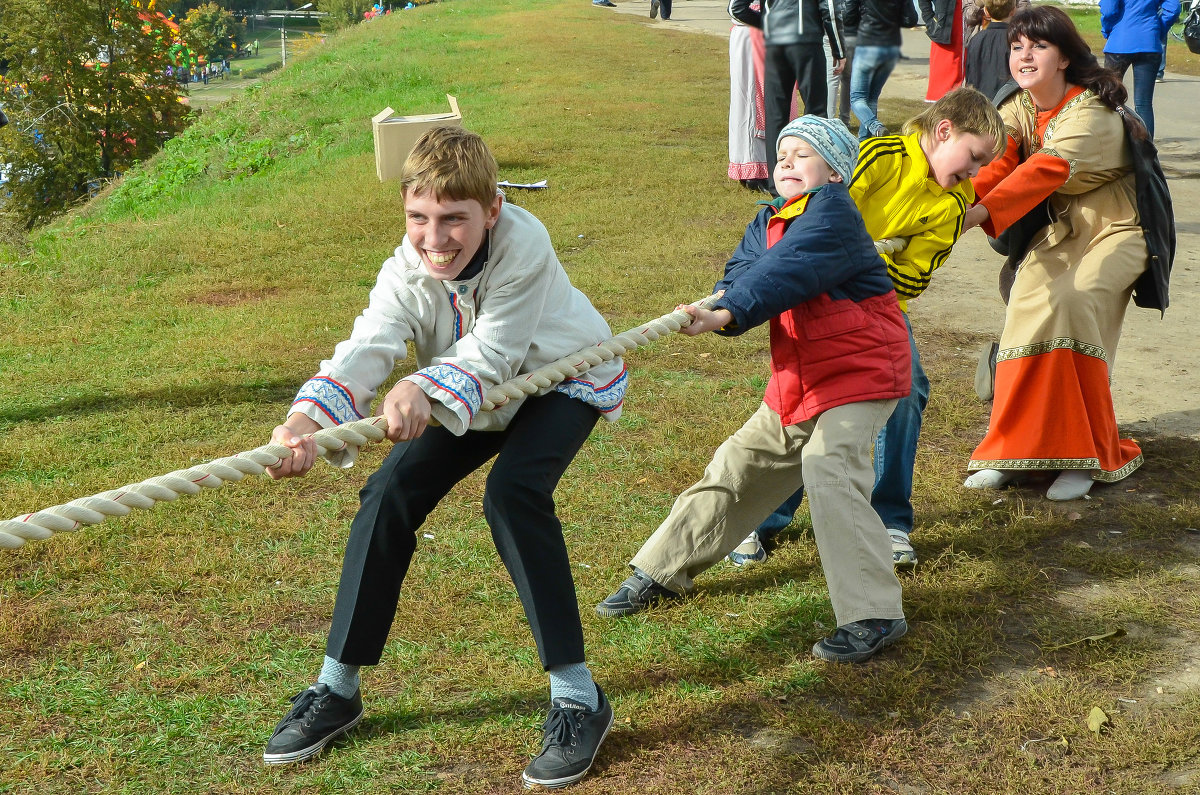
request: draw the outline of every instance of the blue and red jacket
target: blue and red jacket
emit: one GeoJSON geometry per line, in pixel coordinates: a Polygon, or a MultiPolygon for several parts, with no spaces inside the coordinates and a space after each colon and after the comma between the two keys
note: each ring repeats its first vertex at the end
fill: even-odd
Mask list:
{"type": "Polygon", "coordinates": [[[786,426],[809,420],[829,409],[847,403],[905,397],[911,391],[911,359],[909,334],[885,264],[881,259],[844,184],[831,183],[812,193],[767,205],[751,223],[713,291],[726,290],[715,306],[729,310],[735,320],[718,333],[736,335],[770,320],[771,374],[764,400],[786,426]]]}

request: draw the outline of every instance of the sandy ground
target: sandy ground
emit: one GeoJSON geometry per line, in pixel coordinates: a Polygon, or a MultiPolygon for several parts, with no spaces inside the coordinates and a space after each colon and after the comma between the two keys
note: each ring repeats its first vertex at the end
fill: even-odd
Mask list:
{"type": "MultiPolygon", "coordinates": [[[[1195,208],[1200,208],[1200,78],[1170,73],[1157,85],[1155,100],[1157,141],[1174,200],[1178,242],[1170,288],[1170,307],[1164,315],[1130,305],[1113,376],[1113,394],[1118,421],[1131,433],[1153,432],[1200,439],[1200,345],[1196,342],[1197,310],[1200,305],[1200,222],[1195,208]]],[[[925,295],[909,305],[919,340],[921,326],[932,325],[999,336],[1003,323],[1004,308],[996,288],[996,276],[1001,262],[979,230],[972,230],[957,244],[948,264],[938,271],[925,295]]],[[[646,23],[663,29],[686,30],[726,37],[730,29],[724,0],[675,0],[671,22],[649,21],[648,0],[621,2],[615,12],[644,16],[646,23]]],[[[903,51],[911,59],[902,61],[886,85],[884,95],[923,100],[927,70],[928,41],[920,31],[905,31],[903,51]]]]}

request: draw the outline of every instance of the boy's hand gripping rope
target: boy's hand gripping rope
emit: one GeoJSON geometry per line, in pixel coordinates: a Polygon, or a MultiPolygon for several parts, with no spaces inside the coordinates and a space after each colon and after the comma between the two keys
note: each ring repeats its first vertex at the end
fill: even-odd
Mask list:
{"type": "MultiPolygon", "coordinates": [[[[71,532],[84,525],[98,524],[109,516],[125,516],[133,509],[149,509],[158,501],[172,501],[182,494],[195,494],[206,488],[216,488],[230,481],[239,481],[247,475],[257,475],[292,455],[292,449],[282,444],[270,443],[257,448],[188,468],[0,522],[0,548],[16,549],[27,540],[43,540],[58,532],[71,532]]],[[[676,310],[535,370],[494,386],[487,391],[481,410],[490,411],[512,400],[535,394],[554,385],[690,325],[693,319],[686,312],[676,310]]],[[[385,417],[377,416],[320,430],[311,435],[321,454],[351,446],[359,447],[386,438],[387,424],[385,417]]],[[[908,242],[903,239],[886,239],[875,243],[880,254],[902,250],[908,242]]],[[[708,309],[718,296],[709,295],[693,304],[708,309]]]]}

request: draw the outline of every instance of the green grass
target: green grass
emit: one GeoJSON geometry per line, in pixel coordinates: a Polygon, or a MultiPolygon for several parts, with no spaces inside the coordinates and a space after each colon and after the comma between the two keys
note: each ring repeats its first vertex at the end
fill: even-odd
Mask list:
{"type": "MultiPolygon", "coordinates": [[[[725,177],[727,53],[720,38],[651,29],[632,17],[599,14],[580,0],[482,0],[431,5],[343,32],[211,113],[109,195],[24,242],[8,236],[0,262],[0,502],[13,516],[259,445],[362,307],[379,265],[404,234],[398,189],[375,179],[369,118],[385,106],[428,113],[456,94],[468,125],[492,144],[505,180],[549,179],[550,190],[508,194],[545,221],[569,274],[620,331],[706,293],[753,212],[753,197],[725,177]]],[[[1200,782],[1199,655],[1197,443],[1143,438],[1148,464],[1133,478],[1068,508],[1046,504],[1032,488],[979,496],[957,487],[987,416],[969,388],[976,340],[928,325],[916,331],[935,387],[917,467],[920,570],[904,581],[911,636],[869,666],[835,667],[812,660],[807,649],[833,625],[819,563],[803,516],[766,563],[743,572],[719,565],[683,605],[614,623],[590,611],[624,576],[624,563],[760,399],[768,352],[765,330],[735,340],[667,338],[629,358],[633,377],[624,418],[595,432],[556,493],[576,574],[591,667],[614,699],[618,723],[580,793],[1183,792],[1200,782]],[[1084,724],[1092,705],[1110,713],[1113,726],[1097,737],[1084,724]],[[1121,638],[1082,642],[1121,627],[1121,638]]],[[[386,450],[372,447],[348,473],[322,466],[301,481],[250,480],[0,554],[0,793],[511,792],[537,740],[547,692],[523,616],[481,518],[482,472],[470,477],[428,520],[382,665],[366,675],[367,721],[316,764],[278,770],[260,765],[261,748],[291,695],[317,673],[356,491],[386,450]]],[[[884,100],[883,123],[895,127],[921,103],[884,100]]]]}
{"type": "MultiPolygon", "coordinates": [[[[258,40],[259,45],[257,53],[247,57],[241,57],[231,60],[231,73],[229,77],[220,77],[207,83],[199,82],[189,83],[184,91],[188,106],[199,113],[207,112],[224,103],[237,94],[257,84],[263,77],[280,68],[282,61],[282,46],[278,19],[273,19],[271,28],[267,23],[258,23],[253,30],[248,30],[246,40],[248,45],[258,40]]],[[[317,44],[320,39],[320,31],[318,21],[297,18],[287,21],[289,58],[301,54],[317,44]]]]}

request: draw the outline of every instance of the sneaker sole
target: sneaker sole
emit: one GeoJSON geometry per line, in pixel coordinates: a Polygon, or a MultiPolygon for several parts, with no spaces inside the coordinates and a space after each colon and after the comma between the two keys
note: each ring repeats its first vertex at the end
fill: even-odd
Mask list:
{"type": "Polygon", "coordinates": [[[635,614],[646,610],[650,606],[611,607],[607,607],[602,603],[596,606],[595,610],[598,615],[602,617],[622,617],[635,614]]]}
{"type": "Polygon", "coordinates": [[[767,558],[765,554],[761,556],[745,555],[734,555],[737,553],[732,553],[726,557],[731,564],[739,568],[745,566],[753,565],[764,562],[767,558]]]}
{"type": "Polygon", "coordinates": [[[288,753],[272,754],[264,752],[263,757],[263,763],[270,765],[278,765],[304,762],[320,754],[329,743],[353,729],[365,715],[365,708],[353,720],[337,731],[327,736],[319,742],[301,750],[288,753]]]}
{"type": "Polygon", "coordinates": [[[522,773],[522,781],[525,789],[531,790],[544,789],[558,789],[563,788],[579,781],[586,776],[594,762],[595,758],[608,734],[615,723],[615,712],[610,715],[610,721],[596,747],[596,752],[584,770],[576,775],[555,779],[546,779],[542,780],[530,778],[527,774],[522,773]]]}
{"type": "Polygon", "coordinates": [[[595,612],[602,617],[623,617],[650,610],[661,608],[679,601],[683,597],[679,596],[670,597],[662,596],[647,604],[614,607],[606,606],[605,601],[596,605],[595,612]]]}
{"type": "Polygon", "coordinates": [[[873,649],[864,651],[840,655],[827,651],[818,643],[813,646],[812,652],[817,658],[831,662],[844,663],[857,663],[865,661],[902,638],[907,632],[907,623],[902,631],[884,637],[883,641],[873,649]]]}

